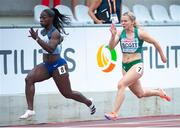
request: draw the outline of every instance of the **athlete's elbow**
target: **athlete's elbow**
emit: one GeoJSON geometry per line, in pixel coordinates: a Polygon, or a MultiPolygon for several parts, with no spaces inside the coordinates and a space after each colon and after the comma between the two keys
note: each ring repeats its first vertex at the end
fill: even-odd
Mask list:
{"type": "Polygon", "coordinates": [[[88,10],[88,14],[91,18],[92,17],[92,13],[93,13],[92,9],[90,9],[88,10]]]}
{"type": "Polygon", "coordinates": [[[91,18],[91,10],[88,10],[88,14],[91,18]]]}
{"type": "Polygon", "coordinates": [[[113,47],[109,47],[110,51],[111,50],[115,49],[113,47]]]}
{"type": "Polygon", "coordinates": [[[51,54],[55,51],[55,48],[50,48],[46,51],[51,54]]]}
{"type": "Polygon", "coordinates": [[[109,49],[112,50],[115,48],[111,45],[109,45],[109,49]]]}
{"type": "Polygon", "coordinates": [[[155,48],[159,51],[161,48],[158,42],[154,42],[153,44],[155,48]]]}
{"type": "Polygon", "coordinates": [[[92,10],[88,10],[88,14],[93,21],[95,21],[94,17],[93,19],[93,14],[94,14],[92,10]]]}
{"type": "Polygon", "coordinates": [[[48,53],[52,54],[54,52],[52,51],[48,51],[48,53]]]}
{"type": "Polygon", "coordinates": [[[155,46],[153,47],[158,47],[159,46],[159,42],[157,41],[152,41],[151,44],[155,46]]]}

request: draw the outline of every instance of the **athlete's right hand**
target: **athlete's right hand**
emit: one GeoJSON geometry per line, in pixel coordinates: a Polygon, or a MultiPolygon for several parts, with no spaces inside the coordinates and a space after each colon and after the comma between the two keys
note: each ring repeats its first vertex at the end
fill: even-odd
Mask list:
{"type": "Polygon", "coordinates": [[[30,35],[27,37],[32,37],[35,41],[37,39],[38,35],[38,28],[36,31],[31,27],[29,31],[30,35]]]}
{"type": "Polygon", "coordinates": [[[117,33],[117,28],[116,30],[115,24],[112,23],[110,28],[110,32],[111,32],[113,39],[115,37],[117,33]]]}

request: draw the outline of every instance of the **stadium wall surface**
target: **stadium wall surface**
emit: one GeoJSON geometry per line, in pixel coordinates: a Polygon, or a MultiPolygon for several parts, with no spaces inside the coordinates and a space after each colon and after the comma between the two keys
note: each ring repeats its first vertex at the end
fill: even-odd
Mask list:
{"type": "MultiPolygon", "coordinates": [[[[41,2],[41,0],[0,0],[0,16],[33,16],[33,10],[34,6],[40,4],[41,2]]],[[[123,0],[123,4],[124,4],[130,8],[131,11],[133,5],[136,4],[142,4],[149,8],[150,10],[151,5],[154,4],[158,4],[162,5],[168,9],[169,9],[169,5],[174,4],[180,4],[180,1],[178,0],[165,0],[167,1],[161,0],[123,0]]],[[[70,0],[62,0],[62,4],[67,6],[71,7],[70,0]]],[[[79,4],[84,4],[84,1],[86,0],[78,0],[79,4]]],[[[51,8],[52,6],[52,0],[51,3],[51,8]]]]}
{"type": "MultiPolygon", "coordinates": [[[[42,61],[42,56],[40,48],[35,41],[28,37],[28,26],[24,27],[2,27],[0,31],[0,102],[0,125],[15,124],[22,124],[55,121],[80,120],[85,119],[99,119],[103,118],[103,113],[109,111],[112,107],[117,87],[117,83],[121,78],[121,54],[119,45],[115,48],[117,55],[117,61],[112,59],[110,52],[107,48],[103,47],[103,49],[100,53],[101,58],[98,59],[104,63],[99,68],[97,59],[99,50],[102,45],[107,45],[110,37],[109,27],[105,26],[97,27],[90,27],[86,26],[78,27],[69,27],[66,29],[69,35],[65,37],[63,44],[63,49],[61,56],[67,60],[73,89],[83,92],[86,96],[94,98],[98,111],[96,115],[91,117],[89,116],[84,117],[83,115],[87,115],[88,110],[82,105],[70,100],[66,100],[60,96],[56,87],[52,79],[36,84],[36,94],[35,109],[37,114],[33,120],[29,121],[19,121],[18,116],[24,112],[26,108],[26,105],[24,93],[24,80],[29,70],[42,61]],[[115,68],[112,71],[106,72],[101,71],[107,69],[110,64],[114,64],[115,68]],[[102,57],[103,53],[106,60],[102,57]],[[59,118],[62,113],[63,117],[59,118]]],[[[151,45],[145,43],[143,55],[145,68],[144,75],[141,79],[143,87],[154,88],[160,88],[158,87],[166,88],[167,92],[173,97],[173,101],[170,103],[164,102],[158,98],[152,97],[153,98],[139,100],[128,91],[127,92],[127,100],[123,106],[121,112],[121,116],[136,116],[145,115],[168,114],[180,114],[178,98],[179,96],[179,85],[180,81],[179,77],[180,71],[180,36],[177,35],[180,33],[180,26],[147,26],[143,29],[147,31],[159,41],[164,51],[168,58],[168,63],[164,65],[161,61],[159,56],[151,45]],[[132,108],[134,105],[136,109],[132,108]]],[[[120,31],[123,28],[119,27],[120,31]]]]}
{"type": "MultiPolygon", "coordinates": [[[[118,80],[122,77],[121,70],[121,54],[119,44],[116,48],[117,57],[117,61],[111,60],[110,53],[106,48],[103,52],[109,61],[101,67],[98,66],[97,58],[98,54],[98,50],[101,45],[107,45],[110,38],[110,33],[108,27],[100,27],[102,28],[94,27],[75,27],[73,28],[67,28],[67,32],[69,35],[65,37],[63,44],[63,50],[61,56],[67,60],[69,68],[71,81],[72,81],[72,87],[76,90],[91,92],[92,91],[112,91],[116,90],[118,80]],[[115,64],[115,68],[110,72],[106,73],[101,70],[108,67],[111,63],[115,64]]],[[[12,29],[0,29],[0,79],[0,94],[11,94],[24,93],[24,79],[26,76],[28,71],[32,69],[34,65],[38,64],[42,62],[42,56],[40,48],[36,42],[32,39],[28,37],[29,33],[27,28],[16,28],[12,29]]],[[[157,87],[170,88],[179,87],[180,80],[178,76],[180,73],[180,36],[176,36],[180,31],[180,27],[174,26],[169,27],[165,26],[163,27],[145,27],[146,31],[147,31],[154,37],[158,40],[168,58],[167,64],[162,64],[160,57],[152,46],[144,42],[144,51],[143,55],[145,68],[143,77],[141,79],[142,85],[146,87],[157,88],[157,87]],[[163,76],[164,80],[161,80],[163,76]]],[[[37,93],[42,93],[57,92],[56,86],[52,80],[48,80],[48,81],[37,83],[37,93]]]]}

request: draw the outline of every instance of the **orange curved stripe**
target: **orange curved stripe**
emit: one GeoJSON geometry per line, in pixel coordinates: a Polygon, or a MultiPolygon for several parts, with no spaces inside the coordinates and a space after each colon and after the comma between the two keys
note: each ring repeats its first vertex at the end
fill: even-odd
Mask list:
{"type": "Polygon", "coordinates": [[[101,67],[105,66],[104,65],[102,61],[101,54],[102,54],[102,50],[104,45],[103,45],[98,49],[97,58],[98,66],[101,67]]]}
{"type": "Polygon", "coordinates": [[[103,70],[105,72],[109,72],[113,70],[115,66],[116,65],[112,63],[108,66],[109,67],[103,70]]]}

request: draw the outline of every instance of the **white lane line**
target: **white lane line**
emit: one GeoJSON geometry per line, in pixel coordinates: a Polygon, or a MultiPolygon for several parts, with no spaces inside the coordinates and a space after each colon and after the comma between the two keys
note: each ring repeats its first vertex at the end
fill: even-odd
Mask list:
{"type": "Polygon", "coordinates": [[[108,126],[112,125],[125,124],[131,124],[129,125],[135,124],[135,125],[143,123],[161,123],[166,121],[170,122],[168,121],[180,121],[180,119],[163,119],[159,120],[148,120],[144,121],[138,120],[133,120],[134,122],[129,121],[131,122],[115,122],[117,121],[109,122],[107,119],[107,123],[103,123],[99,122],[97,122],[102,124],[93,124],[93,121],[92,124],[88,124],[76,125],[73,127],[90,127],[95,126],[93,127],[99,126],[103,126],[107,125],[108,126]]]}

